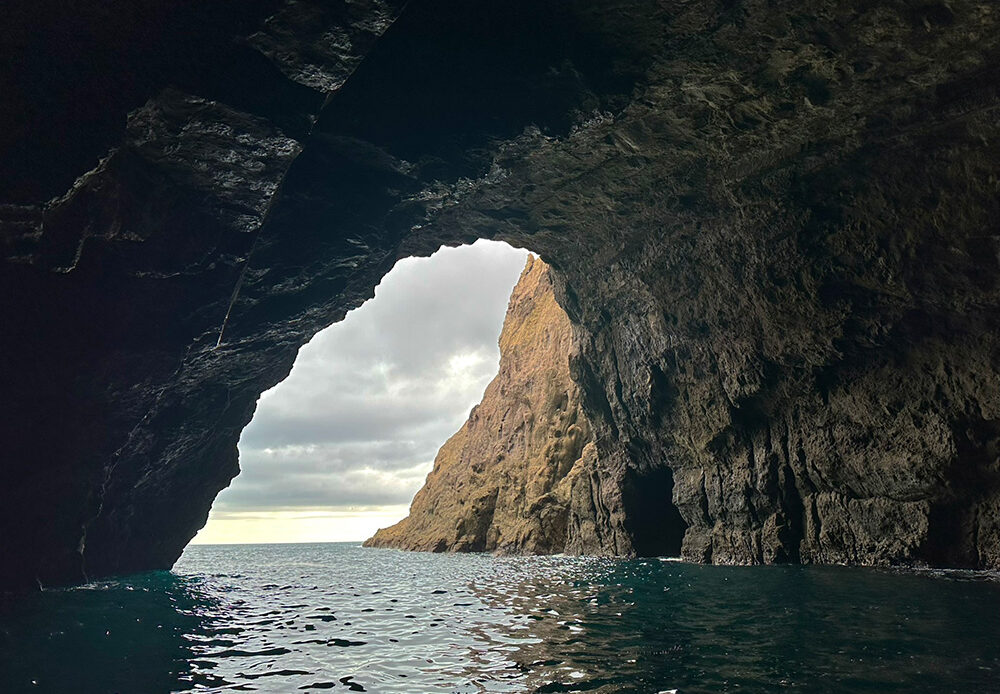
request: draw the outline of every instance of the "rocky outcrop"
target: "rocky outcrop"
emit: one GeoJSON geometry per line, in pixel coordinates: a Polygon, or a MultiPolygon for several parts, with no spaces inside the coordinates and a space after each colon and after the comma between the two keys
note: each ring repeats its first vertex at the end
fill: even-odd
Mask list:
{"type": "Polygon", "coordinates": [[[539,259],[531,257],[512,293],[499,342],[501,353],[499,371],[461,429],[442,446],[424,485],[414,499],[408,517],[393,526],[379,530],[365,545],[431,551],[488,551],[533,554],[560,553],[589,541],[580,536],[585,524],[575,514],[569,526],[572,488],[579,477],[592,471],[596,457],[591,428],[581,408],[580,390],[569,375],[569,359],[573,346],[571,326],[565,313],[556,303],[548,267],[539,259]]]}
{"type": "Polygon", "coordinates": [[[572,374],[594,433],[597,459],[569,503],[591,539],[577,550],[619,554],[660,552],[659,530],[675,509],[687,524],[682,553],[690,560],[739,563],[790,561],[1000,566],[1000,226],[1000,16],[989,2],[681,1],[463,3],[453,0],[311,2],[179,3],[143,0],[118,13],[94,2],[68,16],[60,2],[20,2],[9,8],[1,66],[0,296],[4,462],[0,471],[0,585],[46,585],[171,564],[205,519],[213,497],[237,472],[235,445],[260,393],[285,377],[300,344],[365,299],[396,259],[479,237],[504,239],[537,252],[551,267],[555,295],[574,327],[572,374]]]}

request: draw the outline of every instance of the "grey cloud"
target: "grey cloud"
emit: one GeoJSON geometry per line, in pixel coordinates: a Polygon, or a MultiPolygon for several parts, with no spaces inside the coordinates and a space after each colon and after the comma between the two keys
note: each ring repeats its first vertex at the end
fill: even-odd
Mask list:
{"type": "Polygon", "coordinates": [[[407,504],[428,473],[434,449],[415,441],[384,441],[356,444],[336,444],[291,446],[279,449],[244,451],[244,464],[250,472],[221,498],[220,510],[285,510],[297,508],[324,508],[333,510],[360,505],[407,504]]]}
{"type": "Polygon", "coordinates": [[[436,448],[422,441],[387,440],[358,443],[344,443],[296,445],[275,449],[250,449],[242,451],[243,463],[254,469],[254,480],[275,480],[283,477],[316,474],[335,474],[354,469],[368,469],[380,471],[404,470],[415,466],[413,461],[430,462],[436,453],[436,448]]]}
{"type": "Polygon", "coordinates": [[[245,447],[266,448],[304,442],[367,441],[430,435],[436,438],[447,435],[455,420],[466,416],[473,405],[480,399],[484,384],[492,377],[496,367],[495,354],[477,354],[483,361],[463,373],[458,383],[452,383],[446,370],[432,369],[418,378],[386,378],[384,383],[354,381],[351,388],[342,387],[339,371],[317,376],[293,393],[283,394],[283,402],[269,401],[244,433],[240,444],[245,447]]]}

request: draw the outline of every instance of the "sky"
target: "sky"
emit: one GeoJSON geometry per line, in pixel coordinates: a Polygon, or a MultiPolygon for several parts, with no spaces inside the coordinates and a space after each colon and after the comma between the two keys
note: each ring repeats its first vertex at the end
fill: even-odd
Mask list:
{"type": "Polygon", "coordinates": [[[526,261],[527,252],[501,243],[481,240],[470,246],[443,248],[429,258],[409,258],[398,262],[376,289],[374,298],[316,336],[302,348],[288,378],[261,396],[254,419],[243,432],[239,443],[241,474],[218,496],[205,527],[193,543],[360,541],[405,516],[414,493],[421,487],[439,447],[461,426],[497,371],[499,358],[497,343],[509,296],[526,261]]]}

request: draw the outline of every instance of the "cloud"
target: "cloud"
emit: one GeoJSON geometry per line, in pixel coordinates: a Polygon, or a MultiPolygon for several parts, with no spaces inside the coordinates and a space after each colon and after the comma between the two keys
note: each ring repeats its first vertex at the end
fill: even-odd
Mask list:
{"type": "Polygon", "coordinates": [[[243,434],[241,446],[247,449],[272,447],[305,442],[360,442],[407,436],[427,436],[427,427],[434,429],[436,438],[480,399],[484,385],[496,371],[495,349],[480,349],[475,352],[445,354],[420,372],[407,373],[393,363],[357,364],[352,366],[337,360],[337,350],[329,350],[325,356],[331,361],[326,372],[314,368],[307,373],[295,371],[287,382],[274,391],[274,396],[262,401],[254,421],[243,434]]]}
{"type": "Polygon", "coordinates": [[[439,446],[458,429],[496,372],[499,357],[497,342],[509,295],[528,254],[501,243],[480,241],[471,246],[441,250],[429,258],[401,260],[376,289],[375,298],[317,336],[302,349],[289,378],[261,397],[256,414],[240,441],[242,474],[218,497],[212,516],[231,529],[242,514],[321,510],[328,513],[368,507],[404,508],[421,485],[439,446]]]}
{"type": "MultiPolygon", "coordinates": [[[[413,467],[385,470],[369,467],[359,468],[348,465],[334,465],[328,468],[281,461],[278,466],[288,468],[282,473],[257,475],[242,484],[237,503],[228,502],[220,505],[219,512],[247,511],[285,511],[297,509],[324,510],[345,510],[360,507],[408,504],[430,470],[430,464],[419,464],[413,467]]],[[[264,461],[263,467],[279,460],[264,461]]],[[[302,451],[306,456],[312,452],[302,451]]]]}

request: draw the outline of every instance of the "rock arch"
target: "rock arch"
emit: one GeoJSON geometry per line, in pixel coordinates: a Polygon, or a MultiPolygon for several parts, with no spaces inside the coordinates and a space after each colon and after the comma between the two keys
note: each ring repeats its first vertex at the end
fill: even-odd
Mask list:
{"type": "Polygon", "coordinates": [[[714,562],[835,561],[866,563],[937,561],[948,556],[927,539],[929,523],[974,541],[961,555],[986,568],[1000,565],[1000,496],[996,457],[998,321],[998,19],[983,2],[952,2],[945,16],[886,1],[853,8],[826,0],[791,2],[466,3],[443,1],[329,3],[259,1],[230,16],[211,4],[191,10],[146,0],[143,14],[116,20],[90,9],[67,36],[57,8],[41,2],[12,14],[11,27],[32,29],[37,42],[8,43],[4,79],[16,86],[6,112],[4,178],[17,181],[0,205],[4,443],[1,584],[8,586],[60,583],[171,564],[204,519],[211,501],[237,470],[235,444],[260,392],[286,375],[299,345],[364,299],[396,259],[484,236],[534,249],[554,268],[557,297],[574,323],[581,356],[572,364],[603,455],[592,484],[603,505],[595,532],[610,555],[634,552],[620,490],[629,470],[671,469],[674,499],[686,524],[684,556],[714,562]],[[980,482],[957,531],[937,517],[955,503],[954,469],[972,455],[980,482]],[[59,47],[47,61],[23,61],[40,43],[59,47]],[[108,88],[121,60],[122,92],[108,88]]]}

